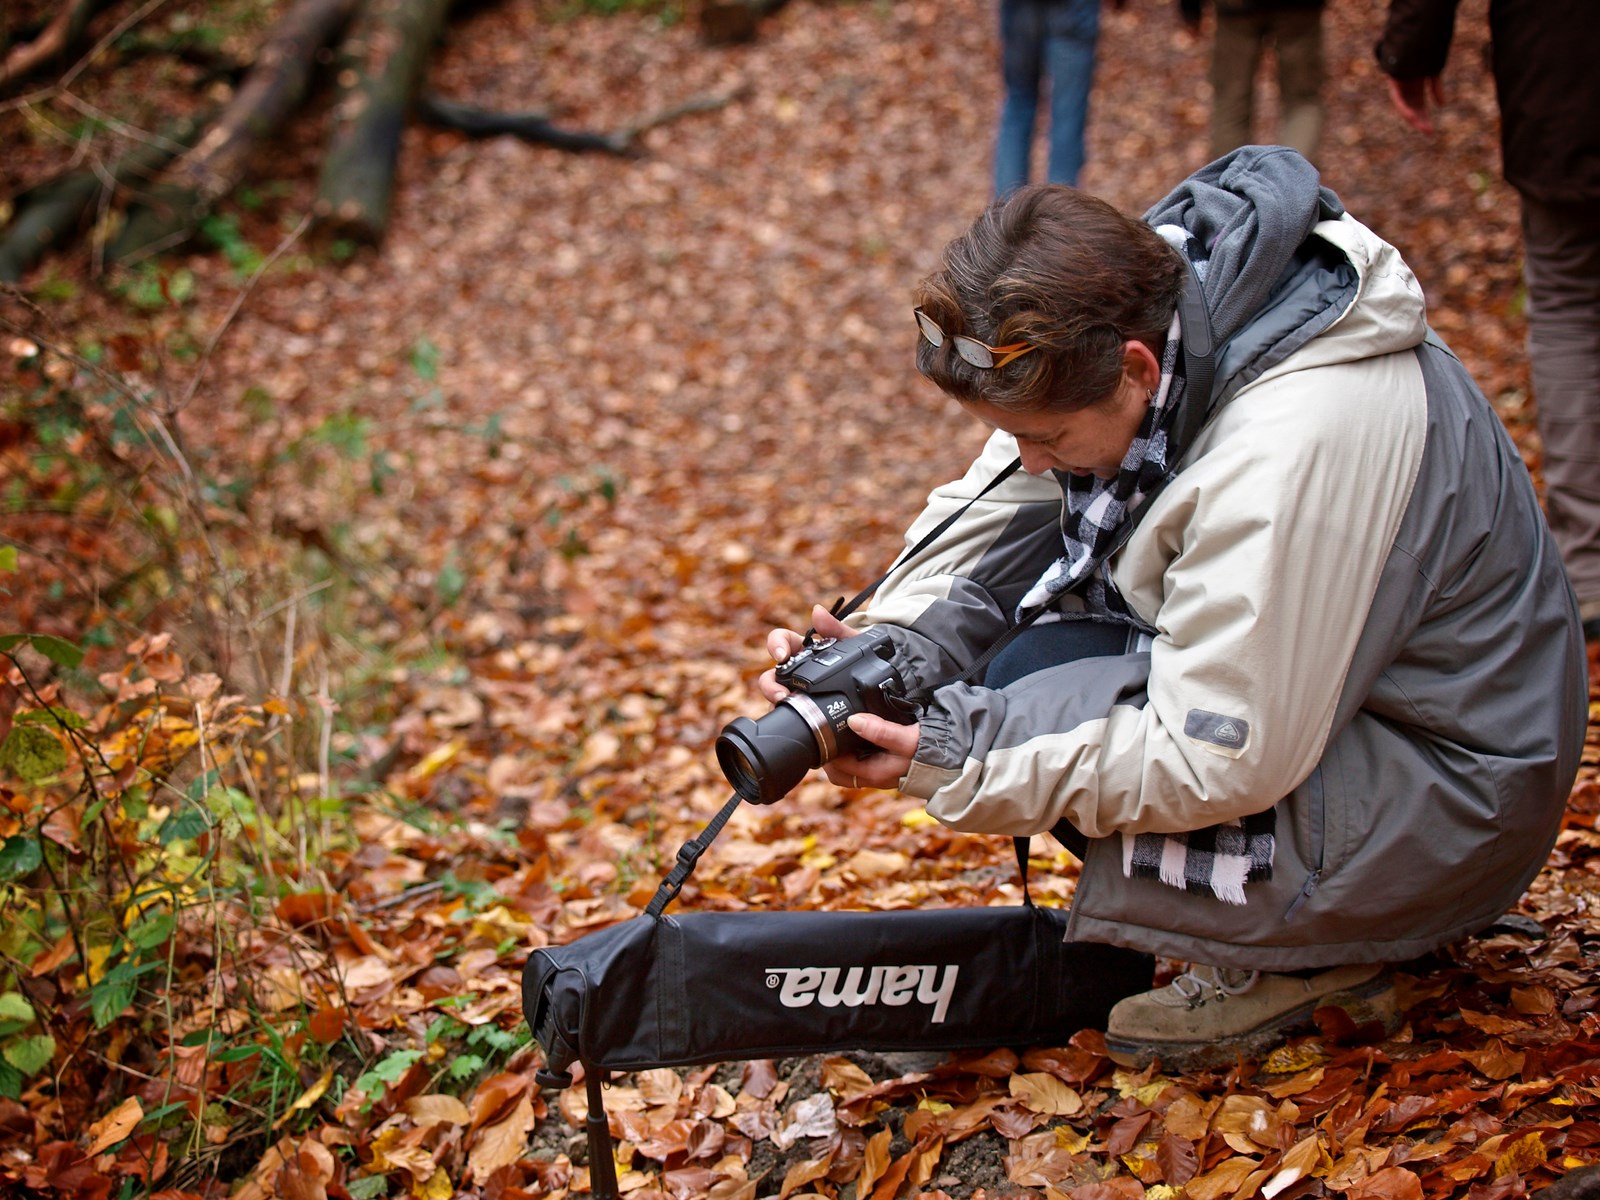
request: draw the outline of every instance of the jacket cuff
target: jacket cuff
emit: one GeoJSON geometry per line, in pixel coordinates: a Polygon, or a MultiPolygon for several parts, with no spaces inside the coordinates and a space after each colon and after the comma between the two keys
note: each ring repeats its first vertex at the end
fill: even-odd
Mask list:
{"type": "Polygon", "coordinates": [[[907,773],[899,782],[898,789],[904,794],[926,802],[931,801],[938,792],[956,779],[960,772],[930,766],[923,763],[914,761],[907,773]]]}

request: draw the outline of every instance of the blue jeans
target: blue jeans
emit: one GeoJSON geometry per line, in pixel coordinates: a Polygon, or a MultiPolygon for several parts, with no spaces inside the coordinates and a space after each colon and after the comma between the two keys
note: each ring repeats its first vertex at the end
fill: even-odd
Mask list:
{"type": "Polygon", "coordinates": [[[1029,182],[1032,140],[1042,80],[1049,78],[1050,108],[1048,181],[1075,186],[1085,158],[1084,137],[1100,22],[1100,0],[1000,0],[1000,32],[1004,97],[995,148],[994,189],[997,198],[1029,182]]]}

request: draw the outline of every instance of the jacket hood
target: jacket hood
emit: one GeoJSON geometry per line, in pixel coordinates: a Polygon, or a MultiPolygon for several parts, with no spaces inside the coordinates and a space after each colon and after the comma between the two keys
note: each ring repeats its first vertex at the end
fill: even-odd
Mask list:
{"type": "Polygon", "coordinates": [[[1415,347],[1426,334],[1425,308],[1420,287],[1396,250],[1347,214],[1336,193],[1321,184],[1315,167],[1287,146],[1245,146],[1218,159],[1190,176],[1145,214],[1145,221],[1158,229],[1175,226],[1185,233],[1186,253],[1196,265],[1218,350],[1215,391],[1225,398],[1300,350],[1296,366],[1356,360],[1415,347]]]}

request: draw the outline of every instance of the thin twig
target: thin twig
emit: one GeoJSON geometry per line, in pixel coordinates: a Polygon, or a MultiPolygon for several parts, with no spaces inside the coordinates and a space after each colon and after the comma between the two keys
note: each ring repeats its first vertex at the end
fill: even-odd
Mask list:
{"type": "Polygon", "coordinates": [[[412,900],[440,892],[444,885],[441,879],[409,887],[392,896],[355,907],[355,911],[361,916],[398,906],[412,900]]]}
{"type": "Polygon", "coordinates": [[[683,116],[691,115],[718,110],[748,94],[749,86],[741,85],[727,93],[695,97],[642,119],[638,122],[620,127],[612,137],[623,144],[630,143],[645,132],[683,116]]]}
{"type": "Polygon", "coordinates": [[[120,22],[105,35],[71,68],[55,83],[55,88],[65,93],[78,76],[102,53],[124,33],[167,2],[167,0],[148,0],[148,2],[120,22]]]}
{"type": "Polygon", "coordinates": [[[255,269],[240,290],[229,310],[210,337],[202,354],[193,379],[176,411],[182,411],[193,401],[218,343],[241,309],[250,293],[261,278],[291,246],[301,238],[310,226],[313,218],[309,211],[255,269]]]}

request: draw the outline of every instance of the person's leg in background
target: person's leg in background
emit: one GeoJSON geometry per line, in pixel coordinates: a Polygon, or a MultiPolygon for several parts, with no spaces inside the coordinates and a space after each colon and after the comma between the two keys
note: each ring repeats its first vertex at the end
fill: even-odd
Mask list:
{"type": "Polygon", "coordinates": [[[1276,57],[1280,115],[1279,143],[1292,147],[1314,162],[1319,147],[1324,121],[1323,89],[1325,68],[1322,9],[1318,7],[1288,9],[1272,15],[1272,26],[1276,57]]]}
{"type": "Polygon", "coordinates": [[[1210,69],[1212,92],[1211,132],[1211,157],[1216,158],[1236,148],[1253,142],[1254,90],[1265,36],[1261,17],[1225,12],[1219,9],[1215,14],[1215,26],[1210,69]]]}
{"type": "Polygon", "coordinates": [[[1027,183],[1030,176],[1031,154],[1038,98],[1044,66],[1044,39],[1043,16],[1048,0],[1000,0],[999,21],[1003,98],[994,156],[994,195],[1000,197],[1027,183]]]}
{"type": "Polygon", "coordinates": [[[1045,15],[1045,62],[1050,81],[1050,111],[1048,181],[1076,186],[1085,160],[1085,137],[1100,25],[1101,0],[1063,0],[1049,7],[1045,15]]]}
{"type": "Polygon", "coordinates": [[[1589,639],[1600,638],[1600,201],[1546,202],[1522,195],[1522,214],[1527,290],[1528,347],[1538,428],[1544,445],[1545,502],[1549,523],[1576,593],[1589,639]]]}

